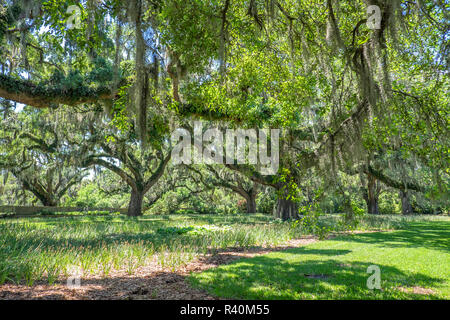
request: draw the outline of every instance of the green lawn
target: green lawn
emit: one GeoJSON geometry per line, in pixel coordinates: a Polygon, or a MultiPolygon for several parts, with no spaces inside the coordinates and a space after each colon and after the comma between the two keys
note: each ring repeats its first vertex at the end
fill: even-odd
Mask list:
{"type": "Polygon", "coordinates": [[[450,299],[450,220],[432,221],[410,222],[401,230],[344,236],[298,248],[245,259],[197,274],[192,274],[190,280],[193,285],[207,290],[211,294],[226,298],[249,299],[450,299]],[[378,265],[381,271],[381,290],[367,288],[367,268],[371,265],[378,265]]]}

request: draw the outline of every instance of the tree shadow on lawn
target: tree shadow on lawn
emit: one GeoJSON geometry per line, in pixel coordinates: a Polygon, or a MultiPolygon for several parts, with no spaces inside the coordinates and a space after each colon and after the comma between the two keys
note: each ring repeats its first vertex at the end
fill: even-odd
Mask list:
{"type": "MultiPolygon", "coordinates": [[[[335,260],[333,256],[344,255],[350,251],[344,250],[329,250],[311,249],[303,247],[284,251],[286,254],[319,255],[318,259],[305,256],[305,260],[299,261],[294,257],[292,262],[266,255],[249,259],[245,259],[217,269],[211,269],[199,274],[195,274],[190,278],[193,284],[206,288],[210,293],[229,298],[262,299],[395,299],[437,299],[442,297],[436,292],[425,295],[409,292],[413,289],[431,288],[446,282],[445,278],[434,278],[424,274],[406,272],[391,266],[377,264],[381,270],[382,290],[369,290],[366,283],[369,276],[366,269],[371,263],[360,261],[351,262],[335,260]],[[326,256],[330,258],[325,260],[321,256],[326,256]]],[[[361,234],[339,236],[330,240],[367,243],[389,248],[425,248],[449,252],[450,246],[450,223],[446,222],[410,223],[405,230],[399,230],[392,232],[359,233],[361,234]]]]}
{"type": "Polygon", "coordinates": [[[420,273],[407,273],[394,267],[385,265],[379,265],[381,272],[381,290],[371,290],[367,288],[367,280],[370,275],[366,270],[372,263],[357,261],[347,262],[331,259],[332,256],[345,255],[349,250],[322,250],[303,248],[284,250],[283,253],[306,255],[324,255],[331,258],[327,260],[309,260],[288,262],[287,260],[274,257],[270,255],[259,256],[248,259],[243,259],[221,267],[207,270],[201,273],[191,275],[189,280],[195,287],[205,289],[211,294],[224,298],[251,299],[392,299],[441,299],[443,298],[434,292],[427,295],[418,294],[401,289],[419,287],[429,288],[444,283],[445,279],[434,278],[420,273]]]}
{"type": "Polygon", "coordinates": [[[443,251],[448,253],[450,250],[450,222],[438,221],[440,222],[431,222],[411,223],[407,225],[405,229],[388,232],[360,233],[355,235],[345,236],[338,236],[330,240],[342,241],[340,240],[373,244],[383,247],[398,248],[424,248],[443,251]]]}

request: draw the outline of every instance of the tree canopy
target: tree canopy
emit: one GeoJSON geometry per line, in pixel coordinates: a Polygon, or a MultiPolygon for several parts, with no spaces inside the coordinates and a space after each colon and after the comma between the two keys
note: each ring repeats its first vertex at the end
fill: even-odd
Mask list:
{"type": "MultiPolygon", "coordinates": [[[[448,1],[359,0],[355,1],[318,0],[211,0],[153,0],[18,1],[0,0],[0,101],[5,119],[19,105],[26,105],[23,116],[49,123],[59,111],[72,116],[63,130],[54,133],[54,142],[44,126],[41,132],[22,131],[15,139],[47,154],[64,154],[66,149],[76,149],[79,156],[74,172],[93,165],[111,170],[130,186],[137,202],[130,201],[130,215],[139,215],[145,194],[162,177],[170,159],[170,133],[178,127],[190,128],[190,121],[198,118],[234,128],[281,128],[280,167],[276,175],[261,175],[254,165],[228,164],[219,168],[202,168],[210,173],[212,178],[201,182],[228,188],[246,198],[252,211],[256,201],[250,194],[260,186],[273,188],[278,196],[275,212],[280,219],[295,218],[298,213],[298,203],[308,197],[304,185],[315,185],[318,193],[338,192],[345,198],[351,199],[347,178],[359,175],[368,209],[376,214],[380,183],[399,191],[407,206],[410,192],[417,192],[435,200],[446,198],[449,179],[448,137],[450,29],[448,1]],[[46,150],[63,134],[70,136],[64,149],[46,150]],[[229,169],[237,173],[231,184],[229,169]],[[77,116],[82,118],[78,125],[72,122],[77,116]],[[320,183],[311,181],[311,176],[319,177],[320,183]]],[[[9,149],[6,153],[20,159],[18,150],[9,149]]],[[[3,161],[11,166],[13,159],[3,161]]],[[[348,210],[353,210],[349,199],[348,210]]]]}

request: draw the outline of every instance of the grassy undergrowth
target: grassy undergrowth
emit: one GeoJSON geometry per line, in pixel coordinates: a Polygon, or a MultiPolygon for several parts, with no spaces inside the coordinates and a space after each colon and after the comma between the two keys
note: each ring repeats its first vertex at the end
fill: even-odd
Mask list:
{"type": "Polygon", "coordinates": [[[389,232],[379,232],[341,236],[330,240],[318,242],[307,246],[245,259],[197,274],[192,274],[190,280],[194,286],[205,289],[210,293],[219,297],[243,299],[450,299],[450,219],[438,219],[434,221],[420,221],[416,218],[408,218],[402,222],[403,229],[389,232]],[[380,267],[381,289],[367,289],[367,280],[370,275],[366,271],[371,264],[380,267]]]}
{"type": "Polygon", "coordinates": [[[175,215],[169,216],[146,216],[138,218],[129,218],[122,216],[88,216],[43,217],[0,220],[0,283],[9,282],[33,284],[36,280],[47,279],[49,283],[53,283],[60,277],[66,277],[78,271],[83,274],[97,274],[107,277],[112,270],[125,269],[130,275],[139,267],[147,264],[155,259],[161,266],[175,268],[187,263],[199,255],[212,250],[233,247],[245,247],[265,245],[276,245],[301,235],[300,230],[287,223],[278,222],[264,215],[240,216],[175,215]]]}
{"type": "MultiPolygon", "coordinates": [[[[33,284],[38,280],[45,280],[51,284],[61,277],[66,278],[76,272],[85,275],[91,274],[108,277],[112,270],[125,270],[132,275],[138,267],[146,265],[152,261],[157,261],[162,267],[176,268],[189,262],[199,255],[216,250],[233,247],[246,248],[254,246],[278,245],[291,239],[298,238],[311,231],[301,225],[280,221],[264,215],[187,215],[145,216],[137,218],[114,215],[96,215],[0,219],[0,284],[7,282],[33,284]]],[[[443,218],[425,217],[418,218],[384,217],[366,217],[361,220],[358,229],[399,229],[408,223],[408,219],[433,220],[443,218]]],[[[320,225],[339,230],[339,216],[326,216],[319,221],[320,225]]]]}

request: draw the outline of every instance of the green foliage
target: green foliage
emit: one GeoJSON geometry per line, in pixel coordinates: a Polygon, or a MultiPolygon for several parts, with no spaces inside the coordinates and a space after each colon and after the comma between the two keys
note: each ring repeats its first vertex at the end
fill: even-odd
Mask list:
{"type": "Polygon", "coordinates": [[[16,2],[9,6],[4,5],[4,1],[2,0],[0,3],[0,43],[1,43],[6,33],[6,29],[7,31],[11,25],[12,26],[14,22],[18,20],[19,17],[21,12],[21,8],[19,2],[16,2]]]}
{"type": "MultiPolygon", "coordinates": [[[[92,71],[87,75],[86,79],[88,82],[95,83],[107,83],[112,81],[114,73],[113,72],[113,67],[111,63],[105,59],[101,57],[97,57],[93,62],[92,71]]],[[[120,74],[117,76],[121,78],[121,75],[120,74]]]]}
{"type": "Polygon", "coordinates": [[[299,226],[304,232],[312,234],[317,236],[321,240],[327,238],[329,234],[333,229],[322,224],[320,218],[324,214],[319,211],[315,209],[312,205],[306,205],[299,208],[299,213],[302,218],[293,222],[293,227],[299,226]]]}
{"type": "MultiPolygon", "coordinates": [[[[168,192],[145,212],[145,214],[163,215],[172,214],[178,210],[179,208],[179,198],[184,196],[183,195],[177,192],[168,192]]],[[[201,210],[200,213],[202,213],[201,210]]]]}
{"type": "Polygon", "coordinates": [[[380,195],[379,202],[379,209],[381,214],[400,214],[401,212],[401,205],[400,200],[398,194],[398,192],[384,192],[380,195]]]}
{"type": "Polygon", "coordinates": [[[109,195],[105,198],[105,193],[99,189],[97,184],[92,182],[88,183],[83,183],[79,189],[71,191],[71,196],[65,198],[64,205],[69,207],[92,208],[120,208],[125,207],[128,199],[128,195],[126,194],[109,195]]]}
{"type": "Polygon", "coordinates": [[[113,69],[111,64],[101,57],[95,59],[92,65],[91,71],[84,73],[78,69],[71,69],[67,75],[57,69],[52,74],[48,81],[44,81],[39,84],[39,88],[44,91],[44,95],[51,96],[52,94],[56,96],[58,92],[65,91],[66,95],[70,95],[74,97],[90,95],[97,91],[102,92],[107,90],[108,86],[113,81],[113,69]]]}
{"type": "MultiPolygon", "coordinates": [[[[119,175],[126,188],[100,193],[100,187],[108,188],[112,184],[95,176],[98,186],[91,183],[71,187],[69,196],[64,199],[66,204],[86,207],[123,205],[132,185],[136,189],[156,171],[159,159],[170,152],[169,133],[176,127],[186,126],[184,117],[201,116],[219,120],[231,120],[226,126],[282,128],[280,171],[262,182],[279,192],[266,191],[258,196],[258,211],[271,213],[277,197],[301,204],[302,220],[294,225],[324,238],[330,230],[324,219],[324,213],[342,213],[338,229],[354,229],[364,220],[366,184],[357,180],[357,174],[364,175],[371,166],[390,179],[375,178],[383,184],[379,204],[381,213],[390,214],[401,212],[398,193],[410,184],[419,186],[420,192],[410,192],[412,207],[419,213],[449,213],[448,118],[449,109],[448,38],[445,4],[431,1],[380,3],[386,22],[380,31],[370,30],[365,23],[367,1],[331,1],[335,15],[318,0],[296,1],[140,1],[125,6],[119,1],[108,1],[92,8],[93,2],[44,0],[41,12],[35,17],[18,18],[24,14],[16,2],[0,0],[0,91],[13,95],[38,99],[42,108],[69,103],[76,112],[58,114],[54,111],[37,111],[26,106],[23,112],[14,113],[12,103],[0,100],[2,117],[0,167],[10,169],[34,160],[23,175],[40,182],[49,180],[52,175],[68,176],[68,168],[103,165],[119,175]],[[135,96],[140,72],[149,78],[144,92],[147,99],[147,107],[136,106],[135,96]],[[81,13],[81,28],[67,29],[68,5],[77,5],[81,13]],[[146,55],[142,67],[137,58],[138,36],[144,30],[146,55]],[[144,143],[139,118],[147,120],[144,143]],[[56,152],[52,142],[63,135],[64,139],[56,152]],[[92,98],[90,103],[78,107],[81,97],[92,98]],[[137,17],[142,23],[142,30],[137,30],[137,17]],[[135,3],[142,3],[142,8],[133,7],[135,3]],[[174,101],[178,92],[182,101],[174,101]],[[338,29],[332,28],[334,18],[338,29]],[[136,117],[145,108],[147,112],[136,117]]],[[[234,214],[243,209],[243,202],[238,203],[236,196],[224,190],[198,190],[190,197],[189,191],[201,185],[198,181],[189,183],[172,192],[165,192],[170,177],[154,176],[161,181],[163,192],[152,192],[158,187],[152,186],[147,214],[163,215],[178,212],[234,214]]],[[[5,192],[0,201],[17,204],[34,201],[17,180],[4,186],[5,192]]],[[[254,241],[242,232],[235,235],[236,241],[248,244],[254,241]]],[[[251,170],[245,174],[254,179],[259,178],[251,170]]],[[[60,183],[46,183],[49,190],[60,183]]]]}
{"type": "Polygon", "coordinates": [[[256,199],[257,211],[261,213],[270,214],[272,214],[274,206],[276,205],[276,193],[270,188],[268,188],[264,191],[259,193],[257,198],[256,199]]]}

